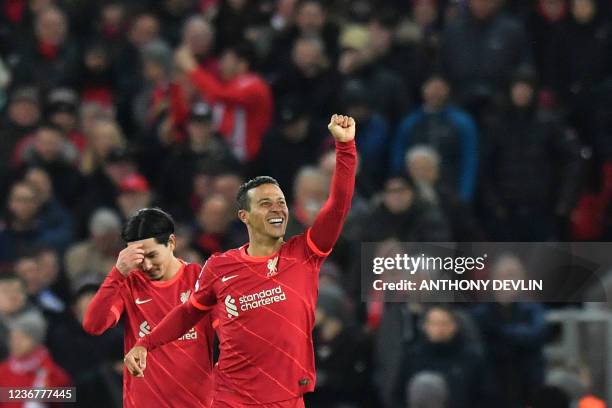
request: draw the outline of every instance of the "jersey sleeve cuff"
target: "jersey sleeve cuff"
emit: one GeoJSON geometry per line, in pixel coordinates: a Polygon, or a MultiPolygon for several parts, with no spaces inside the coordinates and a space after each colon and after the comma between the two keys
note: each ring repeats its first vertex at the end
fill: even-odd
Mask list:
{"type": "Polygon", "coordinates": [[[200,303],[196,300],[194,295],[191,295],[190,299],[190,303],[196,308],[202,311],[207,311],[211,309],[213,307],[211,306],[207,306],[200,303]]]}
{"type": "Polygon", "coordinates": [[[115,325],[120,319],[120,313],[118,309],[115,305],[113,305],[110,310],[113,315],[114,315],[115,319],[115,325]]]}
{"type": "Polygon", "coordinates": [[[117,268],[116,266],[113,266],[112,271],[111,269],[110,275],[113,280],[123,281],[124,280],[128,278],[122,274],[117,268]]]}
{"type": "Polygon", "coordinates": [[[317,255],[321,257],[327,257],[332,251],[332,249],[326,252],[320,250],[311,239],[311,229],[310,227],[307,231],[306,235],[306,239],[308,247],[317,255]]]}

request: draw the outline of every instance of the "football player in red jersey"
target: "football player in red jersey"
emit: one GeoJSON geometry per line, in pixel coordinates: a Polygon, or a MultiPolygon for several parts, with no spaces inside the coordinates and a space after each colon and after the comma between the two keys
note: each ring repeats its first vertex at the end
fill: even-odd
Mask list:
{"type": "Polygon", "coordinates": [[[150,359],[149,354],[165,348],[160,346],[173,340],[212,310],[219,318],[217,332],[220,342],[220,357],[215,370],[215,383],[212,408],[243,408],[255,406],[269,408],[298,408],[304,406],[302,394],[313,391],[316,379],[312,338],[318,289],[318,274],[320,267],[338,238],[351,203],[356,169],[355,120],[347,116],[333,115],[328,127],[336,142],[336,164],[329,197],[311,227],[302,234],[285,241],[284,237],[289,213],[284,195],[277,182],[269,177],[258,177],[244,184],[238,194],[239,219],[247,226],[250,241],[241,247],[210,257],[202,270],[196,289],[189,302],[174,309],[149,336],[141,338],[125,358],[127,369],[136,377],[142,377],[150,359]]]}
{"type": "MultiPolygon", "coordinates": [[[[88,307],[83,322],[84,330],[93,335],[100,335],[124,317],[124,348],[126,352],[133,347],[137,340],[146,337],[176,305],[187,304],[196,284],[201,267],[196,264],[188,264],[174,256],[176,241],[174,233],[174,223],[170,215],[158,208],[144,208],[128,220],[121,235],[128,246],[120,252],[115,266],[110,272],[88,307]]],[[[149,353],[149,370],[145,378],[135,378],[124,372],[123,407],[163,406],[168,407],[210,407],[212,395],[212,355],[213,331],[209,315],[185,329],[172,344],[149,353]]]]}

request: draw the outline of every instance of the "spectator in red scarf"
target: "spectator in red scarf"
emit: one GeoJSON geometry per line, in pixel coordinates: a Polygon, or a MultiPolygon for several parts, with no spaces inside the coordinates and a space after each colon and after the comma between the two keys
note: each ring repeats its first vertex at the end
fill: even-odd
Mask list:
{"type": "MultiPolygon", "coordinates": [[[[4,387],[61,387],[70,385],[71,380],[67,373],[58,365],[54,361],[43,343],[46,333],[46,323],[42,315],[37,310],[29,310],[14,318],[9,324],[10,329],[9,342],[9,358],[0,364],[0,384],[4,387]]],[[[27,403],[0,403],[0,408],[18,408],[25,407],[27,403]]]]}

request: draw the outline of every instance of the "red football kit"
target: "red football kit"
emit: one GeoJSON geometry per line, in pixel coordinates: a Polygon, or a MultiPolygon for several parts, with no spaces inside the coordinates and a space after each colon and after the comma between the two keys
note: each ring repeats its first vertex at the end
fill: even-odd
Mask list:
{"type": "MultiPolygon", "coordinates": [[[[124,368],[123,406],[127,408],[154,407],[209,407],[212,395],[212,357],[213,331],[209,314],[196,324],[188,327],[167,346],[153,351],[148,355],[146,375],[140,378],[134,377],[124,368]]],[[[150,281],[138,270],[133,270],[126,278],[114,267],[94,297],[85,314],[83,325],[87,332],[98,335],[114,325],[124,316],[124,348],[125,354],[134,346],[137,340],[148,336],[156,325],[176,306],[188,302],[198,278],[201,268],[196,264],[183,263],[181,268],[173,278],[167,281],[150,281]]]]}
{"type": "Polygon", "coordinates": [[[151,350],[175,338],[187,327],[202,318],[202,311],[213,311],[219,320],[217,331],[220,342],[220,357],[215,370],[215,386],[212,408],[263,407],[303,407],[302,395],[313,390],[316,382],[312,336],[318,292],[318,276],[319,268],[337,240],[349,209],[353,193],[356,162],[356,150],[353,142],[336,143],[337,158],[330,196],[309,230],[284,242],[278,252],[268,257],[254,257],[247,254],[247,245],[210,257],[202,270],[196,289],[189,302],[173,310],[151,335],[139,340],[138,344],[151,350]]]}

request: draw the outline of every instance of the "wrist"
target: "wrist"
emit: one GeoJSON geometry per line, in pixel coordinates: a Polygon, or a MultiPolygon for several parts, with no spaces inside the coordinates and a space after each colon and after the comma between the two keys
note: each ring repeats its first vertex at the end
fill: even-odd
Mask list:
{"type": "Polygon", "coordinates": [[[148,337],[146,336],[140,339],[135,343],[135,347],[142,347],[146,350],[148,351],[149,347],[148,341],[148,337]]]}
{"type": "Polygon", "coordinates": [[[114,275],[115,277],[126,278],[129,273],[129,270],[128,273],[123,273],[116,265],[112,268],[111,273],[111,275],[114,275]]]}

